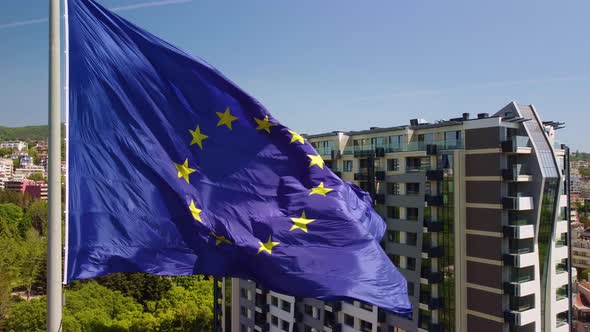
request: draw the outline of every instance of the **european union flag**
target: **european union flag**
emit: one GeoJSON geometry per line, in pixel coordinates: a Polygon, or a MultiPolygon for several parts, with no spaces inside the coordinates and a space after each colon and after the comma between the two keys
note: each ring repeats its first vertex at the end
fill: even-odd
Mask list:
{"type": "Polygon", "coordinates": [[[411,313],[405,280],[380,247],[379,242],[384,232],[384,222],[376,213],[367,194],[334,175],[304,137],[280,123],[258,102],[204,61],[193,57],[126,21],[90,0],[69,0],[70,43],[69,180],[67,280],[91,278],[114,272],[143,272],[161,275],[182,275],[203,274],[251,279],[270,289],[290,295],[328,300],[357,299],[403,315],[411,313]]]}

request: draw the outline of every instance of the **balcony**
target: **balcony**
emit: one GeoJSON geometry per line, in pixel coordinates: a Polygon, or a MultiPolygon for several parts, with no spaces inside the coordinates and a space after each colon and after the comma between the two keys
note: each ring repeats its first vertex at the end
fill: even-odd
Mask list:
{"type": "Polygon", "coordinates": [[[442,170],[427,170],[426,172],[426,176],[427,180],[432,181],[442,181],[444,178],[444,171],[442,170]]]}
{"type": "Polygon", "coordinates": [[[517,194],[516,196],[503,197],[502,202],[503,208],[509,210],[515,210],[519,211],[532,210],[533,208],[533,197],[525,196],[521,194],[517,194]]]}
{"type": "Polygon", "coordinates": [[[536,283],[534,279],[534,275],[531,273],[517,273],[511,277],[509,281],[504,282],[504,289],[505,293],[513,296],[520,297],[533,294],[536,292],[536,283]]]}
{"type": "Polygon", "coordinates": [[[522,239],[533,238],[535,234],[533,225],[505,225],[503,229],[504,236],[509,238],[516,239],[522,239]]]}
{"type": "Polygon", "coordinates": [[[325,160],[327,157],[332,158],[333,153],[332,155],[333,148],[331,147],[317,147],[315,149],[319,155],[321,155],[325,160]]]}
{"type": "Polygon", "coordinates": [[[431,166],[429,165],[417,165],[407,164],[406,167],[406,172],[425,172],[431,169],[431,166]]]}
{"type": "Polygon", "coordinates": [[[425,221],[425,227],[426,227],[428,232],[433,233],[435,233],[442,232],[444,228],[444,224],[442,222],[438,221],[425,221]]]}
{"type": "Polygon", "coordinates": [[[531,181],[532,177],[528,172],[522,164],[515,164],[511,167],[507,169],[502,169],[502,176],[505,181],[511,181],[520,182],[531,181]]]}
{"type": "Polygon", "coordinates": [[[513,310],[507,311],[504,314],[505,321],[510,324],[516,326],[522,326],[527,325],[535,321],[539,312],[531,305],[524,305],[513,310]]]}
{"type": "Polygon", "coordinates": [[[423,254],[423,258],[438,258],[443,256],[444,252],[443,248],[439,246],[432,246],[429,244],[425,244],[427,245],[424,245],[422,250],[423,254]]]}
{"type": "Polygon", "coordinates": [[[535,252],[531,252],[527,249],[520,249],[519,252],[514,251],[510,253],[503,255],[503,260],[505,265],[516,267],[520,268],[534,265],[536,260],[537,260],[537,256],[535,252]]]}
{"type": "Polygon", "coordinates": [[[515,136],[501,143],[502,151],[506,153],[531,153],[530,141],[529,137],[525,136],[515,136]]]}
{"type": "Polygon", "coordinates": [[[437,145],[435,144],[427,144],[426,147],[426,151],[427,155],[437,155],[438,151],[437,145]]]}
{"type": "Polygon", "coordinates": [[[424,271],[421,271],[421,279],[423,279],[425,283],[432,284],[437,284],[442,282],[443,280],[443,274],[440,272],[433,272],[428,270],[426,271],[422,270],[424,271]]]}
{"type": "Polygon", "coordinates": [[[443,196],[441,195],[433,195],[427,194],[429,195],[425,195],[425,201],[427,206],[442,206],[444,203],[443,196]]]}

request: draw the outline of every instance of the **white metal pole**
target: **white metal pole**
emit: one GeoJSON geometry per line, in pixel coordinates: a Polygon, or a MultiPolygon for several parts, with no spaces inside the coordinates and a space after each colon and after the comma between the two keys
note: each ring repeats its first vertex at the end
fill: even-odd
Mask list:
{"type": "Polygon", "coordinates": [[[62,282],[61,273],[62,269],[61,221],[61,136],[60,101],[61,97],[60,60],[60,0],[50,0],[49,41],[49,132],[49,141],[48,186],[49,212],[47,266],[48,271],[47,282],[47,332],[60,332],[62,319],[62,282]]]}

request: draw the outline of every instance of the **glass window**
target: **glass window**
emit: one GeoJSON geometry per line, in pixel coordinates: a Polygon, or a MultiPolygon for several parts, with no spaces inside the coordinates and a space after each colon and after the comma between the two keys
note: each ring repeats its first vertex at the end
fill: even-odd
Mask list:
{"type": "Polygon", "coordinates": [[[385,144],[385,137],[373,137],[375,138],[371,138],[371,145],[374,147],[383,147],[385,144]]]}
{"type": "Polygon", "coordinates": [[[361,323],[360,326],[362,332],[371,332],[372,330],[372,323],[361,320],[360,323],[361,323]]]}
{"type": "Polygon", "coordinates": [[[400,265],[400,256],[398,255],[390,255],[392,254],[388,255],[390,259],[395,265],[395,266],[399,267],[400,265]]]}
{"type": "Polygon", "coordinates": [[[389,230],[387,234],[388,234],[388,241],[396,243],[400,243],[400,232],[395,230],[389,230]]]}
{"type": "Polygon", "coordinates": [[[350,315],[346,314],[344,314],[344,321],[345,325],[352,327],[354,327],[354,317],[350,315]]]}
{"type": "Polygon", "coordinates": [[[418,219],[418,208],[412,208],[408,207],[407,209],[406,207],[406,219],[409,220],[417,221],[418,219]]]}
{"type": "Polygon", "coordinates": [[[343,163],[343,171],[346,172],[352,172],[353,166],[353,161],[351,160],[344,160],[343,163]]]}
{"type": "Polygon", "coordinates": [[[420,192],[420,184],[418,183],[406,183],[406,195],[418,195],[420,192]]]}
{"type": "Polygon", "coordinates": [[[288,331],[286,332],[290,331],[290,323],[287,321],[282,320],[281,323],[281,329],[284,331],[288,331]]]}
{"type": "Polygon", "coordinates": [[[247,296],[247,290],[244,288],[240,288],[240,296],[245,299],[249,298],[247,296]]]}
{"type": "Polygon", "coordinates": [[[414,294],[414,283],[412,282],[407,282],[408,295],[411,296],[415,295],[414,294]]]}
{"type": "Polygon", "coordinates": [[[387,170],[390,171],[399,171],[399,159],[395,158],[396,159],[387,159],[387,170]]]}
{"type": "Polygon", "coordinates": [[[310,315],[308,316],[312,316],[313,311],[313,307],[311,305],[305,304],[304,306],[304,310],[305,314],[310,315]]]}
{"type": "Polygon", "coordinates": [[[373,311],[373,306],[370,304],[362,302],[360,302],[360,307],[365,310],[369,311],[373,311]]]}
{"type": "Polygon", "coordinates": [[[407,257],[406,260],[407,264],[406,265],[406,269],[413,271],[415,271],[416,267],[416,259],[412,257],[407,257]]]}
{"type": "Polygon", "coordinates": [[[248,317],[247,313],[247,309],[243,306],[240,307],[240,312],[242,316],[247,317],[248,317]]]}
{"type": "Polygon", "coordinates": [[[278,326],[278,317],[273,315],[271,317],[271,324],[275,326],[278,326]]]}
{"type": "Polygon", "coordinates": [[[400,219],[400,208],[396,206],[388,206],[387,209],[387,217],[389,218],[396,219],[400,219]]]}
{"type": "Polygon", "coordinates": [[[271,296],[271,304],[276,307],[278,307],[278,298],[274,296],[271,296]]]}
{"type": "Polygon", "coordinates": [[[417,243],[417,233],[410,232],[406,232],[406,244],[409,245],[415,246],[417,243]]]}
{"type": "Polygon", "coordinates": [[[399,183],[393,183],[389,182],[386,184],[387,190],[387,194],[390,195],[399,195],[399,183]]]}
{"type": "Polygon", "coordinates": [[[287,312],[291,312],[291,303],[287,301],[283,300],[281,300],[281,309],[287,312]]]}
{"type": "Polygon", "coordinates": [[[359,162],[359,168],[363,169],[368,167],[368,160],[366,159],[360,159],[359,162]]]}

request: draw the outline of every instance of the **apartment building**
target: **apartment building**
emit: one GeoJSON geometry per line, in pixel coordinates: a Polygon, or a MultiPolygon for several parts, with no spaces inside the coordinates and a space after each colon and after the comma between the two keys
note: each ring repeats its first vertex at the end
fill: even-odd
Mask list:
{"type": "Polygon", "coordinates": [[[408,290],[415,309],[410,320],[358,301],[325,302],[288,296],[263,289],[253,281],[235,280],[232,285],[232,331],[494,331],[569,331],[568,312],[570,308],[567,236],[568,226],[564,171],[565,151],[554,143],[555,130],[561,124],[542,122],[533,106],[511,103],[492,116],[482,113],[471,119],[467,113],[459,118],[432,123],[412,119],[408,125],[351,132],[333,132],[306,137],[332,170],[343,179],[357,184],[373,196],[376,209],[387,223],[387,232],[382,241],[383,248],[408,281],[408,290]]]}
{"type": "Polygon", "coordinates": [[[26,142],[20,141],[2,141],[4,142],[0,143],[0,148],[13,149],[15,149],[19,151],[25,150],[28,148],[28,144],[26,142]]]}
{"type": "Polygon", "coordinates": [[[47,184],[41,181],[36,182],[27,180],[10,180],[4,182],[4,190],[8,191],[12,191],[19,192],[30,195],[31,197],[38,198],[42,200],[48,200],[48,188],[47,184]]]}
{"type": "Polygon", "coordinates": [[[12,159],[4,158],[0,158],[0,177],[9,178],[11,178],[13,174],[13,161],[12,159]]]}

